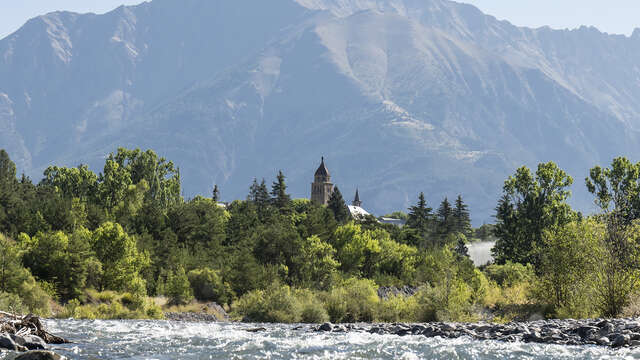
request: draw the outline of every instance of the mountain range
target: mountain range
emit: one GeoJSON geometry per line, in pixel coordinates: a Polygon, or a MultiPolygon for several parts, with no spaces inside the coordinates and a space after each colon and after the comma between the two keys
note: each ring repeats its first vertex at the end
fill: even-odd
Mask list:
{"type": "Polygon", "coordinates": [[[43,170],[51,164],[73,166],[83,163],[100,172],[105,155],[121,147],[152,149],[180,166],[185,197],[210,194],[214,183],[220,185],[223,200],[244,199],[254,177],[272,180],[281,168],[293,197],[308,197],[314,171],[323,155],[334,180],[348,201],[358,187],[365,208],[377,214],[406,209],[422,190],[434,208],[443,197],[461,195],[471,207],[474,223],[490,222],[504,179],[522,165],[535,167],[538,162],[555,161],[576,179],[571,204],[589,213],[594,207],[583,180],[591,166],[608,164],[615,155],[638,158],[640,118],[640,28],[630,36],[604,34],[591,26],[570,30],[518,27],[485,14],[471,5],[442,0],[155,0],[135,6],[121,7],[103,15],[54,12],[33,19],[0,42],[0,148],[5,148],[22,171],[39,181],[43,170]]]}

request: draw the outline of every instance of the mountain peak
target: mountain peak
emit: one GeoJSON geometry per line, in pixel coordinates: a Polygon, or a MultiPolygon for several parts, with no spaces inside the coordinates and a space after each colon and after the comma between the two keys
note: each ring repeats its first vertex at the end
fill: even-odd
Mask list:
{"type": "MultiPolygon", "coordinates": [[[[25,160],[22,170],[37,179],[48,165],[103,164],[103,155],[122,146],[154,149],[182,166],[187,196],[208,192],[211,182],[225,186],[229,198],[244,198],[250,178],[271,176],[284,165],[294,196],[308,196],[307,184],[315,169],[304,170],[319,150],[331,157],[336,182],[347,188],[357,185],[372,196],[367,202],[375,214],[406,208],[419,190],[432,194],[429,202],[464,192],[478,221],[489,220],[503,180],[518,166],[553,160],[577,178],[595,163],[609,160],[614,155],[640,153],[640,144],[633,129],[640,128],[640,86],[635,68],[640,56],[631,43],[587,28],[571,31],[517,27],[484,14],[473,6],[446,0],[156,0],[136,6],[121,7],[103,15],[56,12],[32,20],[9,39],[0,42],[0,143],[25,160]]],[[[574,189],[579,203],[592,204],[585,189],[574,189]]],[[[635,29],[633,39],[640,39],[640,29],[635,29]]]]}

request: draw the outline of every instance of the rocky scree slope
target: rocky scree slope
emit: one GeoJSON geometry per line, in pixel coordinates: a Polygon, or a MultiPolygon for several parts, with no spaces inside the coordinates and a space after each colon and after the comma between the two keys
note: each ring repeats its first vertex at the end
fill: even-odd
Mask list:
{"type": "Polygon", "coordinates": [[[581,182],[590,166],[607,163],[613,156],[637,154],[640,102],[640,33],[639,29],[630,37],[602,33],[593,28],[562,30],[521,28],[484,14],[472,6],[444,0],[294,0],[256,1],[156,0],[136,6],[122,7],[103,15],[56,12],[30,20],[21,29],[0,41],[0,147],[6,148],[22,170],[37,180],[47,165],[87,163],[98,172],[106,154],[120,146],[152,148],[180,165],[186,196],[209,193],[214,182],[221,186],[224,199],[244,198],[253,176],[270,178],[282,168],[294,197],[306,197],[317,159],[324,154],[334,179],[348,198],[358,185],[366,208],[378,214],[406,208],[422,190],[432,203],[461,193],[470,204],[475,223],[489,222],[504,179],[522,164],[533,166],[542,161],[556,161],[576,178],[573,204],[589,212],[592,203],[581,182]]]}

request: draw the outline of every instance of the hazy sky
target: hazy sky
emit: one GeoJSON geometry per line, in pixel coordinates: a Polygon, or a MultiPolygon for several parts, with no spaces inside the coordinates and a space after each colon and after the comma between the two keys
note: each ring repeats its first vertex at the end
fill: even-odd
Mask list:
{"type": "MultiPolygon", "coordinates": [[[[546,25],[556,28],[574,28],[580,25],[593,25],[603,31],[611,33],[631,34],[635,27],[640,27],[640,0],[464,0],[458,2],[465,2],[474,4],[486,13],[493,15],[500,19],[505,19],[516,25],[535,27],[546,25]]],[[[4,37],[17,29],[29,19],[52,11],[61,10],[102,13],[112,9],[122,4],[134,4],[142,2],[141,0],[0,0],[0,38],[4,37]]],[[[270,1],[268,0],[254,0],[258,1],[270,1]]]]}

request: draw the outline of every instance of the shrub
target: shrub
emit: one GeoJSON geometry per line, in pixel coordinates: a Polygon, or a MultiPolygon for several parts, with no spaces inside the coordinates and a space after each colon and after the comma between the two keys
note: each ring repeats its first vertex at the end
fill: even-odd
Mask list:
{"type": "Polygon", "coordinates": [[[517,263],[507,262],[506,264],[502,265],[493,264],[486,267],[485,272],[487,274],[488,278],[494,281],[502,287],[510,287],[521,283],[530,281],[535,277],[533,268],[530,264],[524,265],[517,263]]]}
{"type": "Polygon", "coordinates": [[[298,290],[295,295],[299,302],[301,307],[301,315],[300,322],[305,323],[321,323],[329,321],[329,316],[323,304],[316,296],[313,292],[307,289],[302,290],[298,290]]]}
{"type": "Polygon", "coordinates": [[[136,294],[126,293],[124,294],[123,294],[120,300],[122,304],[130,310],[133,311],[144,309],[145,305],[145,298],[136,294]]]}
{"type": "Polygon", "coordinates": [[[191,270],[188,274],[188,279],[196,299],[200,301],[213,301],[222,304],[226,304],[231,302],[233,298],[233,293],[228,283],[224,283],[220,275],[219,271],[213,270],[209,268],[191,270]]]}
{"type": "Polygon", "coordinates": [[[169,304],[174,305],[186,304],[193,299],[193,297],[190,284],[184,269],[182,266],[179,266],[175,273],[170,271],[167,281],[165,290],[165,294],[169,297],[169,304]]]}
{"type": "Polygon", "coordinates": [[[28,311],[27,307],[23,304],[21,298],[15,294],[13,294],[2,292],[0,292],[0,311],[8,312],[14,314],[20,314],[24,313],[28,311]]]}
{"type": "Polygon", "coordinates": [[[416,320],[416,315],[418,308],[418,304],[415,296],[395,295],[379,302],[379,306],[377,312],[376,320],[383,322],[412,322],[416,320]]]}
{"type": "Polygon", "coordinates": [[[232,308],[233,313],[249,321],[258,322],[289,323],[299,322],[301,319],[302,307],[299,301],[291,290],[289,286],[275,283],[265,290],[255,290],[249,292],[233,303],[232,308]]]}
{"type": "Polygon", "coordinates": [[[110,291],[101,292],[97,292],[93,290],[87,290],[86,298],[88,299],[89,303],[81,304],[80,300],[74,299],[68,302],[60,313],[56,316],[60,318],[93,319],[160,319],[164,316],[159,306],[149,299],[135,294],[127,293],[120,295],[110,291]]]}
{"type": "Polygon", "coordinates": [[[347,322],[372,321],[374,320],[379,301],[376,284],[371,280],[351,278],[347,280],[339,287],[335,287],[324,296],[324,301],[325,307],[332,322],[347,322]]]}
{"type": "Polygon", "coordinates": [[[23,303],[31,313],[44,317],[49,316],[51,311],[49,304],[50,298],[46,292],[42,290],[33,277],[30,277],[21,284],[17,292],[23,303]]]}
{"type": "Polygon", "coordinates": [[[345,299],[347,298],[347,293],[345,288],[341,287],[336,287],[322,296],[322,300],[331,322],[338,323],[342,322],[347,316],[347,303],[345,299]]]}
{"type": "Polygon", "coordinates": [[[475,321],[476,318],[472,310],[472,289],[465,283],[457,278],[434,287],[428,285],[420,291],[416,296],[417,306],[416,320],[420,321],[475,321]]]}

